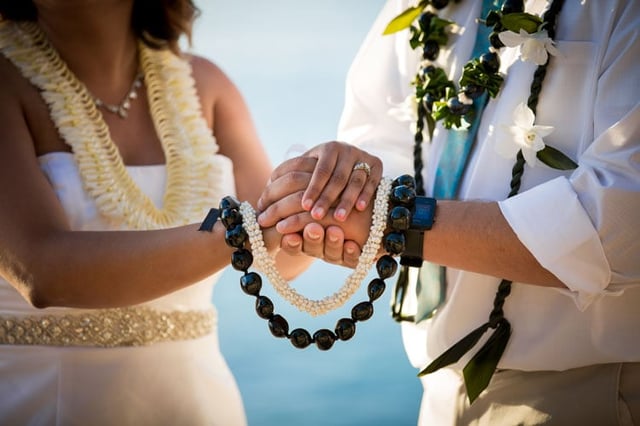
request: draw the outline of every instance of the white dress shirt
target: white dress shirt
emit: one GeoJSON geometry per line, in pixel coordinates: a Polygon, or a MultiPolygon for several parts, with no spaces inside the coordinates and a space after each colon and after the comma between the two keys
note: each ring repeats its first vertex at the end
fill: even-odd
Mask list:
{"type": "MultiPolygon", "coordinates": [[[[558,171],[538,162],[534,168],[526,165],[520,194],[507,200],[514,158],[500,157],[494,147],[503,127],[511,124],[513,109],[528,98],[535,64],[521,61],[517,48],[501,48],[501,71],[506,77],[498,98],[490,101],[483,115],[476,142],[458,194],[461,199],[498,200],[502,213],[521,241],[544,267],[565,283],[567,289],[555,289],[515,282],[504,306],[505,316],[512,324],[513,333],[498,368],[526,370],[561,370],[593,364],[640,360],[640,92],[640,2],[619,0],[586,1],[566,0],[557,24],[556,46],[561,54],[552,58],[538,104],[536,123],[555,127],[544,142],[564,152],[580,165],[576,170],[558,171]]],[[[346,97],[338,137],[381,157],[387,177],[413,172],[413,120],[401,104],[413,91],[412,81],[420,59],[420,50],[410,50],[407,30],[388,36],[381,35],[389,20],[416,2],[404,0],[387,1],[356,57],[348,74],[346,97]]],[[[406,324],[402,327],[408,355],[415,366],[421,369],[462,337],[487,320],[500,279],[449,268],[447,300],[435,317],[418,325],[406,324]]],[[[446,48],[441,49],[437,62],[456,83],[473,47],[481,1],[466,0],[443,9],[439,16],[455,21],[459,27],[446,48]]],[[[431,143],[425,142],[423,151],[425,190],[431,193],[437,162],[448,131],[438,126],[431,143]]],[[[442,392],[468,360],[466,355],[454,368],[426,376],[426,385],[440,377],[438,392],[442,392]]],[[[542,14],[548,1],[527,1],[526,12],[542,14]]]]}

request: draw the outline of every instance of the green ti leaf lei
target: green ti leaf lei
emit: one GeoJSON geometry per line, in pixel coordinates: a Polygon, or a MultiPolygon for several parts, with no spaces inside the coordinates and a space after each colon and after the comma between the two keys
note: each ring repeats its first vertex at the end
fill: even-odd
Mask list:
{"type": "MultiPolygon", "coordinates": [[[[500,90],[505,78],[498,72],[500,64],[498,56],[494,51],[472,59],[464,65],[462,75],[457,85],[449,79],[443,69],[433,65],[432,61],[436,59],[440,49],[448,43],[448,34],[454,22],[439,18],[435,12],[439,9],[447,6],[448,1],[421,0],[418,5],[410,7],[391,20],[383,32],[385,36],[408,28],[411,32],[410,45],[413,49],[423,48],[422,56],[424,60],[411,84],[415,87],[415,96],[419,109],[419,120],[424,120],[427,126],[429,137],[433,135],[436,122],[440,121],[446,129],[461,128],[473,121],[475,112],[471,102],[486,92],[489,97],[495,98],[500,90]]],[[[517,33],[523,30],[530,34],[544,29],[544,22],[539,16],[524,12],[523,0],[506,1],[502,9],[491,11],[480,23],[493,28],[489,38],[492,45],[496,50],[504,46],[498,37],[501,31],[509,31],[517,33]]],[[[537,155],[539,160],[550,167],[563,170],[575,169],[578,165],[559,150],[546,145],[537,155]]]]}

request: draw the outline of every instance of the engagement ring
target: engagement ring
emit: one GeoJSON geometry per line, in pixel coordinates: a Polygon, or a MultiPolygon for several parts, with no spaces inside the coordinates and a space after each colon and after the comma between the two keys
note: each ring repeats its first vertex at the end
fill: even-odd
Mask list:
{"type": "Polygon", "coordinates": [[[366,173],[367,177],[369,177],[371,173],[371,168],[369,164],[365,162],[358,162],[354,165],[353,170],[353,171],[360,170],[364,171],[366,173]]]}

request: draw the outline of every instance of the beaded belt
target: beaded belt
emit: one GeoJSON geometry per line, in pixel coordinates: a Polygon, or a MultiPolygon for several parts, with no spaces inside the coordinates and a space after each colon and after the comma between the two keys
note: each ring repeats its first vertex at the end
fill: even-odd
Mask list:
{"type": "Polygon", "coordinates": [[[146,307],[129,307],[127,308],[103,309],[88,313],[21,317],[0,316],[0,344],[23,345],[76,346],[111,347],[134,346],[144,346],[159,342],[194,339],[207,335],[213,330],[215,323],[215,309],[199,311],[159,311],[146,307]]]}

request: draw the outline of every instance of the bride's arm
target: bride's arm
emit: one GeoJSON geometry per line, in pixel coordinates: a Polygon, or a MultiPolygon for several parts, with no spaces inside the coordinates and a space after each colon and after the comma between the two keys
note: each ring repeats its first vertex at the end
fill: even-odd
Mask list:
{"type": "MultiPolygon", "coordinates": [[[[0,275],[19,291],[27,301],[37,307],[60,306],[91,308],[103,308],[127,306],[143,302],[165,295],[194,283],[227,266],[233,250],[225,243],[223,226],[218,222],[211,233],[197,231],[199,224],[154,231],[120,231],[88,232],[72,231],[63,209],[51,185],[40,170],[34,147],[34,137],[25,117],[25,101],[36,102],[33,90],[12,67],[2,66],[0,70],[2,85],[0,92],[0,127],[2,134],[0,141],[0,275]]],[[[249,158],[233,153],[228,153],[236,163],[246,161],[245,169],[238,172],[239,197],[257,202],[258,194],[248,190],[252,176],[266,182],[270,170],[256,168],[258,175],[247,174],[246,170],[266,160],[258,153],[249,158]]],[[[239,110],[235,126],[250,124],[248,113],[242,111],[242,99],[229,90],[223,102],[217,104],[221,111],[239,110]]],[[[277,246],[278,238],[272,230],[266,239],[271,248],[277,246]]],[[[243,149],[250,149],[258,140],[249,140],[243,149]]]]}

